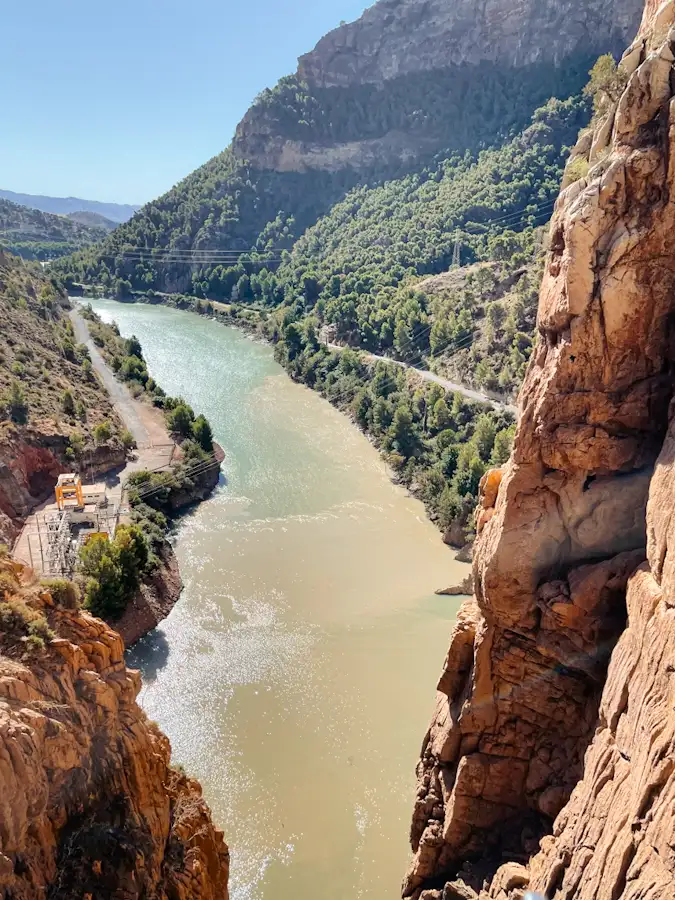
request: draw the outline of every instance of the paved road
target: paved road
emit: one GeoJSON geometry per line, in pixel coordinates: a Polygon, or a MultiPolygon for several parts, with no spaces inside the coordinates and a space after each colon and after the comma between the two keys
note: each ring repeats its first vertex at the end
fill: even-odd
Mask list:
{"type": "MultiPolygon", "coordinates": [[[[427,370],[422,370],[398,360],[383,356],[370,353],[363,353],[367,358],[374,361],[381,361],[419,374],[424,380],[438,384],[446,390],[458,393],[470,400],[490,405],[495,409],[507,411],[516,417],[519,415],[517,406],[492,398],[487,395],[444,378],[427,370]]],[[[346,349],[343,345],[327,344],[328,349],[339,351],[346,349]]]]}
{"type": "Polygon", "coordinates": [[[135,407],[135,402],[126,386],[116,379],[90,336],[86,322],[77,309],[72,309],[69,315],[75,331],[77,342],[86,345],[89,351],[93,367],[102,380],[107,391],[117,411],[139,447],[149,445],[151,441],[149,432],[139,415],[135,407]]]}

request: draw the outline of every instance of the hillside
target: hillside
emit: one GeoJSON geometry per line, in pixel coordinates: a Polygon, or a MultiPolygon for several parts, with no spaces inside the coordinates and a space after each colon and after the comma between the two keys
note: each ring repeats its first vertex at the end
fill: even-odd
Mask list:
{"type": "Polygon", "coordinates": [[[72,253],[80,248],[94,243],[104,238],[110,229],[98,223],[92,222],[83,222],[78,219],[43,212],[0,198],[0,247],[26,259],[41,260],[54,259],[72,253]]]}
{"type": "Polygon", "coordinates": [[[67,215],[71,213],[90,212],[100,215],[118,224],[126,221],[141,207],[131,205],[93,201],[72,197],[63,198],[12,192],[14,191],[0,189],[0,197],[18,204],[56,215],[67,215]]]}
{"type": "Polygon", "coordinates": [[[100,228],[110,232],[115,229],[118,223],[96,212],[84,211],[66,213],[66,217],[72,221],[92,228],[100,228]]]}
{"type": "MultiPolygon", "coordinates": [[[[121,294],[134,289],[192,292],[211,277],[211,268],[200,263],[216,259],[231,269],[237,261],[248,275],[262,268],[252,252],[269,251],[273,269],[281,253],[357,185],[374,185],[420,171],[434,161],[499,145],[527,126],[535,109],[553,96],[562,100],[580,91],[598,54],[619,49],[638,25],[640,0],[621,0],[610,27],[606,0],[514,3],[506,0],[484,4],[380,0],[354,24],[330,33],[300,64],[299,70],[259,96],[238,127],[233,144],[162,197],[146,206],[95,250],[77,256],[67,269],[75,280],[96,281],[121,294]],[[336,59],[349,60],[349,77],[329,75],[336,59]],[[404,65],[396,65],[402,39],[411,44],[404,65]]],[[[231,291],[239,276],[226,278],[231,291]]]]}
{"type": "Polygon", "coordinates": [[[55,474],[67,467],[71,469],[84,466],[89,473],[124,462],[125,452],[121,439],[123,429],[105,390],[93,373],[86,349],[75,343],[72,327],[67,315],[68,299],[44,276],[39,268],[0,251],[0,319],[3,324],[0,334],[0,544],[16,536],[14,524],[52,487],[55,474]]]}

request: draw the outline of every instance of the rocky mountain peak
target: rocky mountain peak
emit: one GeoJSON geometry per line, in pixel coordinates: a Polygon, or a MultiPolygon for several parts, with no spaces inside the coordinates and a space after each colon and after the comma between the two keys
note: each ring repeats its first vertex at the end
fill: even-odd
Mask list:
{"type": "Polygon", "coordinates": [[[643,4],[638,0],[487,0],[379,0],[354,22],[340,26],[321,39],[313,51],[300,58],[298,74],[311,84],[322,87],[343,87],[364,83],[381,83],[411,73],[467,64],[476,65],[486,61],[515,66],[522,66],[540,62],[552,62],[557,66],[569,55],[580,50],[601,53],[611,50],[619,52],[637,31],[643,4]]]}

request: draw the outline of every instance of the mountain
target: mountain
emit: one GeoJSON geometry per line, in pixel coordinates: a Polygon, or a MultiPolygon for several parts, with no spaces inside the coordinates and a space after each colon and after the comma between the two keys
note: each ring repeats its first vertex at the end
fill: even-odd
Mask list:
{"type": "Polygon", "coordinates": [[[63,198],[12,192],[14,191],[0,189],[0,197],[18,204],[27,206],[31,208],[58,215],[65,215],[75,212],[89,212],[96,213],[118,224],[126,221],[141,207],[125,204],[119,204],[85,200],[73,197],[63,198]]]}
{"type": "Polygon", "coordinates": [[[0,198],[0,247],[27,259],[50,260],[72,253],[81,247],[96,243],[109,234],[109,228],[98,225],[87,225],[69,217],[47,213],[11,202],[0,198]]]}
{"type": "Polygon", "coordinates": [[[96,212],[86,211],[79,211],[77,212],[70,212],[66,214],[67,218],[74,222],[94,228],[101,228],[107,231],[111,231],[116,228],[118,223],[96,212]]]}
{"type": "MultiPolygon", "coordinates": [[[[378,184],[416,172],[438,159],[499,145],[527,126],[535,109],[553,96],[563,100],[582,89],[593,61],[601,53],[618,52],[638,25],[641,0],[596,1],[487,0],[479,5],[465,0],[380,0],[356,22],[338,29],[321,40],[313,52],[301,58],[297,72],[260,94],[237,128],[233,144],[162,197],[149,204],[105,241],[100,253],[87,253],[75,259],[70,272],[79,280],[97,280],[124,293],[132,288],[190,292],[210,277],[209,267],[192,260],[193,251],[221,251],[221,260],[238,259],[245,252],[269,253],[271,262],[357,185],[378,184]]],[[[247,272],[259,268],[256,260],[244,259],[247,272]]]]}

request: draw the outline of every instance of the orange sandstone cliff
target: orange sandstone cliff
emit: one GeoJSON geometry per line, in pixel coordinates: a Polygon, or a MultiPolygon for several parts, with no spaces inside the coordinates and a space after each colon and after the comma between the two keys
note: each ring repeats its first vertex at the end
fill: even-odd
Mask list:
{"type": "Polygon", "coordinates": [[[520,396],[521,415],[512,457],[504,470],[485,476],[474,568],[475,598],[461,610],[438,688],[436,711],[422,750],[411,836],[414,858],[404,883],[404,895],[427,900],[522,900],[528,888],[552,900],[659,900],[675,899],[675,407],[672,403],[675,344],[675,2],[647,2],[640,33],[622,61],[625,85],[573,151],[575,173],[589,169],[585,178],[564,185],[553,218],[538,318],[539,342],[520,396]]]}
{"type": "Polygon", "coordinates": [[[124,665],[122,639],[104,623],[73,607],[64,588],[51,595],[28,583],[19,567],[0,559],[0,897],[15,900],[102,900],[144,898],[156,900],[227,900],[228,852],[221,833],[215,830],[198,784],[170,766],[170,743],[135,703],[141,679],[124,665]]]}

